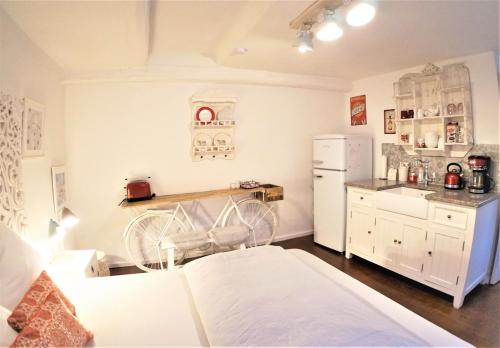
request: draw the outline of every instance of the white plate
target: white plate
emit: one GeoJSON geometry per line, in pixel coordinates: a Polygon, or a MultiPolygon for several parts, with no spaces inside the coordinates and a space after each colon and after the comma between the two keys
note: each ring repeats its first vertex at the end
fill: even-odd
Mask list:
{"type": "Polygon", "coordinates": [[[196,146],[211,146],[212,144],[212,140],[211,136],[205,133],[199,133],[194,137],[193,141],[193,145],[196,146]]]}
{"type": "Polygon", "coordinates": [[[231,145],[232,141],[232,139],[230,135],[226,133],[219,133],[214,136],[213,141],[214,146],[224,146],[231,145]]]}

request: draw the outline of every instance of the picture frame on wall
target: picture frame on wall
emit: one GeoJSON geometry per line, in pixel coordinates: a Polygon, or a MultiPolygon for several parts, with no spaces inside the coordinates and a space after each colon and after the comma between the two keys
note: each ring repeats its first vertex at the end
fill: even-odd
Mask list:
{"type": "Polygon", "coordinates": [[[396,116],[395,109],[388,109],[384,110],[384,134],[396,134],[396,116]]]}
{"type": "Polygon", "coordinates": [[[363,125],[367,125],[367,120],[366,99],[366,95],[359,95],[361,96],[350,97],[350,104],[351,126],[363,125]]]}
{"type": "Polygon", "coordinates": [[[45,109],[43,105],[28,98],[24,98],[23,125],[22,152],[24,157],[38,157],[44,155],[44,115],[45,109]]]}
{"type": "Polygon", "coordinates": [[[53,191],[54,211],[55,215],[59,218],[63,209],[67,204],[68,195],[67,192],[67,182],[66,171],[64,166],[56,166],[51,168],[52,172],[52,185],[53,191]]]}

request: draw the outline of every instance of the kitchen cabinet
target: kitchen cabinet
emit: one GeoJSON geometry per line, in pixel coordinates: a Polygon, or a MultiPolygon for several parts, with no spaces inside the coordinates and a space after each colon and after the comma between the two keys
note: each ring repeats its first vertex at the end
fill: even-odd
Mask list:
{"type": "Polygon", "coordinates": [[[349,216],[350,223],[353,233],[350,234],[349,242],[350,246],[358,252],[363,254],[370,255],[373,251],[373,240],[374,222],[374,218],[370,208],[358,207],[352,207],[350,217],[349,216]]]}
{"type": "Polygon", "coordinates": [[[446,288],[453,289],[458,284],[461,263],[464,250],[464,246],[465,242],[463,233],[450,228],[435,226],[431,226],[427,246],[428,246],[425,271],[424,276],[426,281],[442,286],[446,288]]]}
{"type": "Polygon", "coordinates": [[[375,191],[348,187],[347,199],[346,258],[356,255],[400,274],[455,297],[452,305],[456,308],[461,308],[465,297],[476,285],[487,281],[490,260],[496,233],[498,213],[498,199],[476,208],[429,201],[427,220],[378,209],[374,197],[375,191]]]}

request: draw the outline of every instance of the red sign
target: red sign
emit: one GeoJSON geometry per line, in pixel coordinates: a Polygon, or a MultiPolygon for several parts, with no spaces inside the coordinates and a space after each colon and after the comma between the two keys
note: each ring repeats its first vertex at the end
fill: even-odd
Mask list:
{"type": "Polygon", "coordinates": [[[367,125],[366,100],[366,95],[351,97],[350,100],[351,122],[351,126],[360,125],[367,125]]]}

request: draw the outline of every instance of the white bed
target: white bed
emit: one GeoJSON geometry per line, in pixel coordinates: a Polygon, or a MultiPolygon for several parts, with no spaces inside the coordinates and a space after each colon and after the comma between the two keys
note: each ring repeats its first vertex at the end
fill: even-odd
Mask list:
{"type": "Polygon", "coordinates": [[[63,290],[76,306],[78,318],[95,334],[94,346],[102,346],[315,346],[341,345],[356,346],[376,345],[383,346],[465,346],[469,344],[410,311],[312,255],[300,250],[287,250],[277,247],[260,247],[205,257],[191,262],[181,270],[101,278],[90,278],[80,283],[60,284],[63,290]]]}

